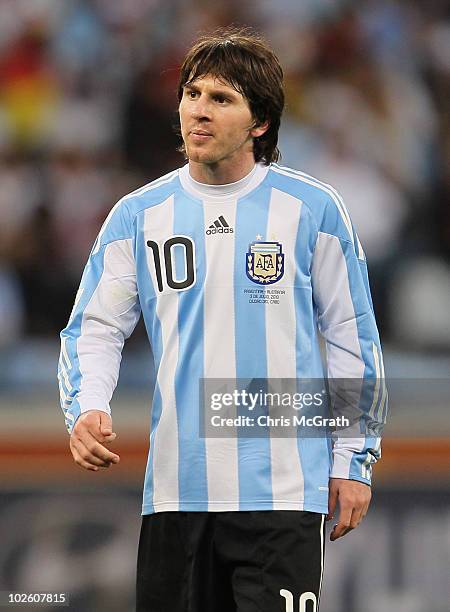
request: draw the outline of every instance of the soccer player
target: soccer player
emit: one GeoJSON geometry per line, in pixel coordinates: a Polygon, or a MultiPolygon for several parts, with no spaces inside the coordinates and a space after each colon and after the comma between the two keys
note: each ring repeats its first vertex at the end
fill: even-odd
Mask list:
{"type": "MultiPolygon", "coordinates": [[[[115,438],[110,413],[110,401],[117,382],[123,345],[142,314],[155,359],[156,377],[150,429],[150,445],[144,488],[137,574],[137,609],[155,612],[261,612],[318,610],[323,575],[324,523],[339,508],[339,519],[330,534],[334,541],[361,524],[371,499],[371,466],[380,456],[380,438],[366,435],[351,437],[202,436],[200,431],[201,381],[216,379],[244,380],[322,379],[324,375],[318,341],[319,332],[327,346],[327,376],[332,379],[375,380],[365,416],[375,418],[386,411],[382,356],[368,284],[365,256],[341,197],[332,187],[301,172],[278,165],[278,131],[284,104],[282,72],[278,59],[263,38],[247,30],[226,29],[199,39],[188,52],[181,68],[178,92],[180,124],[186,164],[124,197],[111,209],[92,249],[68,325],[61,333],[62,345],[59,372],[61,396],[75,463],[94,472],[120,462],[111,445],[115,438]]],[[[157,154],[157,143],[148,142],[157,154]]]]}

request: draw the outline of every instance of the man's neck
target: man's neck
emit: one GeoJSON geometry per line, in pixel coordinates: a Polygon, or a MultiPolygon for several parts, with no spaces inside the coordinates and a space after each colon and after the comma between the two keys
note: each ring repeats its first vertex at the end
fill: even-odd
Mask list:
{"type": "Polygon", "coordinates": [[[189,174],[196,181],[210,185],[223,185],[236,182],[248,175],[255,166],[255,162],[253,155],[239,163],[228,164],[221,162],[214,164],[207,164],[196,162],[189,160],[189,174]]]}

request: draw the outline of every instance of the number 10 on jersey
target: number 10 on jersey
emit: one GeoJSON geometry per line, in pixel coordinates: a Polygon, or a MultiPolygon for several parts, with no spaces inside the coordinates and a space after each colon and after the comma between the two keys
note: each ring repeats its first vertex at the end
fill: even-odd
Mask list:
{"type": "Polygon", "coordinates": [[[165,282],[169,288],[178,291],[185,290],[195,284],[195,246],[193,240],[186,236],[177,235],[171,237],[164,242],[161,248],[157,242],[150,240],[147,241],[147,246],[152,250],[158,291],[161,292],[164,290],[163,271],[163,267],[165,272],[165,282]],[[180,251],[179,267],[184,269],[184,278],[176,278],[175,253],[177,246],[180,251]],[[181,266],[181,258],[183,261],[181,266]]]}

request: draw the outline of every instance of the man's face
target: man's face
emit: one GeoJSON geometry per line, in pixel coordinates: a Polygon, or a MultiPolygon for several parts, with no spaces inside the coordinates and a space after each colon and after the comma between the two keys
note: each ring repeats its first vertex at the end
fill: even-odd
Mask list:
{"type": "Polygon", "coordinates": [[[205,75],[184,87],[179,109],[182,137],[184,142],[187,155],[190,161],[206,164],[216,164],[225,160],[239,163],[250,155],[253,157],[253,137],[261,135],[266,130],[262,128],[252,128],[253,120],[247,100],[228,83],[216,77],[205,75]]]}

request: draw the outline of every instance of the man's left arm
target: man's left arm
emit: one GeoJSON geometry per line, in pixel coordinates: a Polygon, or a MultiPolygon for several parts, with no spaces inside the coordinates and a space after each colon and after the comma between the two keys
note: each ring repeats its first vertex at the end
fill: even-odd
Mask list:
{"type": "Polygon", "coordinates": [[[333,541],[358,525],[366,513],[370,502],[372,465],[381,457],[380,438],[381,425],[386,417],[387,397],[381,348],[369,287],[366,258],[341,200],[342,208],[330,202],[323,219],[318,235],[313,258],[312,271],[313,296],[317,312],[318,327],[326,342],[327,362],[327,373],[331,386],[335,386],[333,400],[350,415],[352,426],[334,436],[329,492],[329,519],[339,503],[340,518],[331,535],[333,541]]]}

